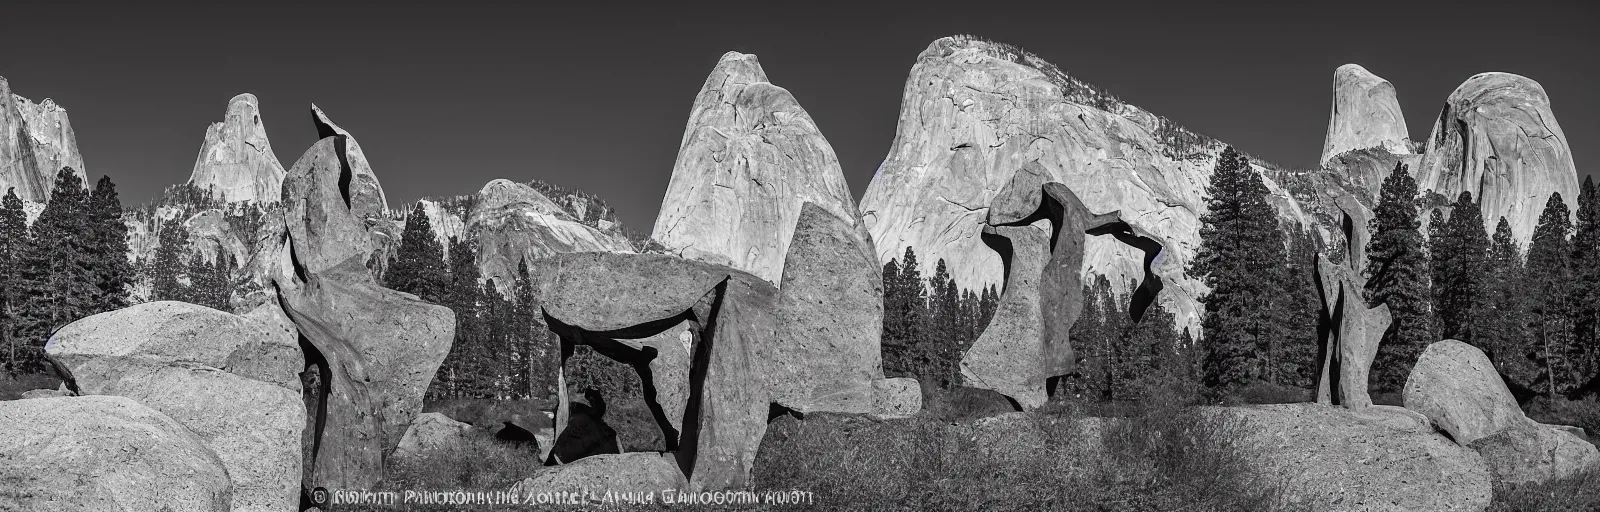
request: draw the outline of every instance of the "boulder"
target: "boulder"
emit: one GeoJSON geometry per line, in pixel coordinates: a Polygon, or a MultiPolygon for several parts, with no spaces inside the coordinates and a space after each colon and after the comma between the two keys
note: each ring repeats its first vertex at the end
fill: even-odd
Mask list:
{"type": "Polygon", "coordinates": [[[856,206],[833,149],[790,92],[769,82],[756,56],[731,52],[722,56],[696,96],[664,199],[653,227],[652,238],[685,257],[730,266],[776,284],[780,280],[786,254],[803,204],[810,202],[856,225],[856,206]]]}
{"type": "Polygon", "coordinates": [[[1334,71],[1332,108],[1320,163],[1325,164],[1334,157],[1347,151],[1378,147],[1392,153],[1407,154],[1412,152],[1407,128],[1392,84],[1357,64],[1345,64],[1334,71]]]}
{"type": "Polygon", "coordinates": [[[465,446],[466,439],[473,429],[472,425],[451,419],[440,413],[426,412],[417,415],[400,440],[394,452],[393,457],[415,457],[439,450],[459,450],[465,446]]]}
{"type": "MultiPolygon", "coordinates": [[[[570,464],[548,467],[514,485],[509,489],[523,501],[539,493],[588,493],[582,498],[596,504],[607,494],[634,495],[653,494],[671,490],[686,489],[687,483],[671,455],[646,452],[632,452],[621,454],[601,455],[585,458],[570,464]]],[[[655,502],[660,503],[662,498],[656,495],[655,502]]]]}
{"type": "Polygon", "coordinates": [[[211,190],[227,201],[275,202],[281,198],[281,188],[286,172],[272,149],[260,116],[258,99],[252,94],[246,93],[235,96],[229,101],[224,120],[210,125],[206,131],[204,140],[188,183],[202,190],[211,190]]]}
{"type": "Polygon", "coordinates": [[[68,376],[80,394],[125,396],[172,418],[195,434],[224,463],[233,485],[231,510],[280,510],[297,504],[302,460],[301,437],[306,424],[306,411],[301,400],[298,373],[302,361],[298,347],[261,322],[182,302],[153,302],[87,317],[60,329],[46,346],[46,352],[68,376]]]}
{"type": "MultiPolygon", "coordinates": [[[[1038,161],[1051,180],[1073,187],[1090,211],[1137,214],[1140,227],[1166,242],[1166,253],[1155,269],[1172,292],[1159,297],[1163,306],[1174,314],[1179,328],[1189,326],[1199,335],[1199,298],[1208,292],[1199,278],[1183,273],[1199,249],[1200,214],[1206,211],[1204,192],[1224,144],[1136,106],[1120,102],[1044,60],[1011,45],[964,36],[939,38],[918,56],[906,79],[895,138],[860,202],[860,214],[873,239],[879,265],[901,257],[910,246],[922,262],[945,261],[959,288],[975,290],[1004,282],[1006,272],[1000,255],[984,247],[981,229],[999,193],[1027,163],[1038,161]]],[[[1102,236],[1084,241],[1085,283],[1103,275],[1114,284],[1143,279],[1145,273],[1139,251],[1102,236]]],[[[1282,223],[1310,226],[1318,223],[1302,209],[1304,199],[1291,195],[1268,163],[1256,162],[1282,223]]]]}
{"type": "Polygon", "coordinates": [[[1481,456],[1407,418],[1407,413],[1373,408],[1358,410],[1304,403],[1234,407],[1205,407],[1202,412],[1221,429],[1240,432],[1240,453],[1251,476],[1277,486],[1281,492],[1281,510],[1354,510],[1479,511],[1487,509],[1492,495],[1490,473],[1481,456]]]}
{"type": "Polygon", "coordinates": [[[299,374],[304,364],[297,340],[279,326],[273,326],[246,316],[235,315],[198,305],[173,301],[143,303],[81,319],[58,330],[46,344],[46,353],[60,366],[70,371],[71,380],[78,389],[99,389],[115,381],[132,368],[184,365],[215,368],[248,379],[274,384],[296,392],[300,390],[299,374]]]}
{"type": "Polygon", "coordinates": [[[48,200],[54,187],[57,174],[62,167],[71,167],[88,188],[84,164],[66,110],[48,98],[37,104],[13,92],[8,81],[0,76],[0,195],[13,187],[22,201],[42,204],[48,200]]]}
{"type": "Polygon", "coordinates": [[[1432,129],[1422,161],[1413,171],[1420,189],[1437,192],[1448,198],[1456,198],[1462,191],[1471,192],[1489,223],[1501,217],[1507,217],[1516,240],[1526,247],[1548,198],[1558,192],[1570,211],[1576,211],[1579,184],[1571,149],[1553,112],[1548,94],[1537,81],[1514,74],[1494,72],[1475,75],[1460,85],[1448,97],[1432,129]]]}
{"type": "Polygon", "coordinates": [[[779,342],[769,352],[769,360],[780,361],[766,377],[772,383],[775,402],[804,414],[814,412],[849,412],[903,416],[916,412],[909,407],[920,403],[920,392],[915,382],[886,383],[882,367],[881,335],[883,323],[883,295],[882,274],[868,242],[859,238],[852,221],[840,218],[811,202],[802,207],[784,262],[777,311],[779,342]]]}
{"type": "Polygon", "coordinates": [[[1444,340],[1429,345],[1417,360],[1402,390],[1404,406],[1429,418],[1433,424],[1463,446],[1505,429],[1533,424],[1521,409],[1488,357],[1478,348],[1457,340],[1444,340]]]}
{"type": "Polygon", "coordinates": [[[1026,226],[984,228],[984,238],[995,251],[1007,256],[1006,285],[989,325],[964,355],[960,364],[963,379],[969,386],[997,391],[1013,399],[1025,409],[1037,408],[1047,401],[1046,380],[1041,371],[1044,357],[1040,343],[1043,333],[1039,283],[1049,256],[1050,227],[1045,220],[1026,226]]]}
{"type": "Polygon", "coordinates": [[[309,390],[309,406],[322,410],[307,442],[314,447],[305,478],[307,487],[369,488],[382,479],[383,460],[394,449],[422,405],[422,396],[448,352],[455,333],[455,316],[451,310],[378,285],[365,265],[372,251],[364,220],[357,216],[346,181],[350,174],[345,136],[337,135],[319,140],[296,162],[284,184],[286,239],[278,254],[280,271],[270,274],[277,301],[306,343],[308,365],[316,368],[320,389],[309,390]]]}
{"type": "Polygon", "coordinates": [[[122,396],[87,396],[32,399],[0,402],[0,472],[0,510],[187,511],[230,511],[233,490],[228,469],[199,437],[170,417],[122,396]]]}
{"type": "Polygon", "coordinates": [[[1600,469],[1600,450],[1582,438],[1562,429],[1539,424],[1525,424],[1504,429],[1473,441],[1467,445],[1478,452],[1488,464],[1497,482],[1508,484],[1542,483],[1573,476],[1589,470],[1600,469]]]}

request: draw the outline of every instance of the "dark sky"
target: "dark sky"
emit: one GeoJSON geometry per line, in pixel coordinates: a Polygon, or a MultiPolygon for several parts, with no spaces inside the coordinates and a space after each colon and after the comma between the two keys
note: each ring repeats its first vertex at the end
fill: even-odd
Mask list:
{"type": "Polygon", "coordinates": [[[1396,6],[1392,3],[1321,2],[1329,6],[1215,6],[1196,1],[1170,6],[1115,0],[1100,8],[1061,1],[872,5],[868,2],[783,2],[610,4],[594,1],[556,8],[531,2],[474,5],[207,5],[190,2],[169,7],[26,0],[0,6],[0,71],[16,92],[36,101],[50,96],[68,109],[91,179],[110,173],[130,205],[150,200],[166,185],[187,180],[208,123],[222,119],[227,99],[243,91],[257,94],[274,148],[287,169],[315,139],[307,108],[313,101],[361,141],[394,206],[424,196],[473,192],[492,178],[539,179],[599,194],[618,209],[627,225],[648,233],[662,198],[694,95],[721,53],[731,50],[757,54],[773,83],[791,90],[832,143],[858,198],[893,139],[905,77],[919,52],[937,37],[964,32],[1016,44],[1135,104],[1282,165],[1311,166],[1318,159],[1329,113],[1331,75],[1338,65],[1354,61],[1395,83],[1414,140],[1426,137],[1446,95],[1475,72],[1507,70],[1542,82],[1574,150],[1580,174],[1597,168],[1600,111],[1597,9],[1582,2],[1396,6]]]}

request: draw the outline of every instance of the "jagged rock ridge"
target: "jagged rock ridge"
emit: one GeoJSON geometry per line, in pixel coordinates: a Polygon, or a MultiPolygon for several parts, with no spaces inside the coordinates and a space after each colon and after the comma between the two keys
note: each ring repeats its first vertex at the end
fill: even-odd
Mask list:
{"type": "Polygon", "coordinates": [[[54,186],[56,175],[62,167],[71,167],[87,183],[84,165],[66,110],[48,98],[37,104],[12,92],[9,83],[4,77],[0,77],[0,195],[13,186],[18,196],[26,202],[41,203],[47,201],[54,186]]]}
{"type": "Polygon", "coordinates": [[[731,51],[721,57],[696,97],[652,237],[669,249],[688,258],[732,266],[773,283],[780,281],[784,258],[803,203],[810,202],[857,225],[854,199],[845,181],[834,152],[809,115],[788,91],[770,83],[756,56],[731,51]]]}

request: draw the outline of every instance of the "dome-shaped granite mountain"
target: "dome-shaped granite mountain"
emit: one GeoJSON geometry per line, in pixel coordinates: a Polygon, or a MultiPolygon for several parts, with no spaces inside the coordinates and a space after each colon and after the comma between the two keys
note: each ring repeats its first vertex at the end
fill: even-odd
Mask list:
{"type": "Polygon", "coordinates": [[[722,56],[696,97],[681,144],[671,179],[653,229],[653,238],[669,249],[688,258],[728,265],[774,283],[780,281],[785,255],[803,204],[809,201],[857,226],[856,208],[834,152],[809,115],[788,91],[770,83],[755,55],[730,52],[722,56]]]}
{"type": "Polygon", "coordinates": [[[48,98],[37,104],[11,91],[9,83],[4,77],[0,77],[0,195],[14,187],[19,198],[27,202],[44,203],[54,186],[56,175],[62,167],[72,167],[81,179],[85,178],[84,164],[66,111],[48,98]]]}
{"type": "Polygon", "coordinates": [[[203,144],[194,166],[189,183],[203,190],[211,189],[227,201],[273,202],[280,199],[282,182],[287,173],[272,149],[260,116],[258,99],[252,94],[247,93],[234,96],[229,102],[224,120],[208,126],[203,144]]]}
{"type": "MultiPolygon", "coordinates": [[[[1202,283],[1182,272],[1199,247],[1199,216],[1205,209],[1203,194],[1223,143],[1191,133],[1135,106],[1124,104],[1065,74],[1051,64],[1007,45],[963,36],[938,39],[919,55],[906,82],[897,133],[889,153],[861,200],[861,216],[874,241],[880,263],[901,256],[909,245],[924,263],[944,259],[959,287],[974,289],[1003,281],[1001,257],[981,242],[980,235],[990,202],[1024,165],[1037,161],[1051,178],[1072,188],[1091,211],[1122,211],[1128,221],[1168,242],[1155,270],[1171,287],[1159,300],[1177,315],[1179,325],[1197,325],[1202,283]]],[[[1118,289],[1143,275],[1143,256],[1128,246],[1093,236],[1085,244],[1084,268],[1092,275],[1105,275],[1118,289]]],[[[1284,224],[1312,224],[1295,199],[1263,173],[1284,224]]]]}
{"type": "Polygon", "coordinates": [[[1551,109],[1550,99],[1541,85],[1532,79],[1508,73],[1491,72],[1472,76],[1450,94],[1431,132],[1421,164],[1412,171],[1421,189],[1432,190],[1452,199],[1463,191],[1471,192],[1480,203],[1486,225],[1492,226],[1499,217],[1506,217],[1517,240],[1526,248],[1543,207],[1552,193],[1559,193],[1574,213],[1578,190],[1577,175],[1568,142],[1551,109]]]}
{"type": "Polygon", "coordinates": [[[1394,154],[1411,154],[1409,133],[1392,84],[1357,64],[1345,64],[1334,72],[1332,107],[1323,151],[1319,162],[1324,165],[1337,155],[1353,150],[1380,147],[1394,154]]]}

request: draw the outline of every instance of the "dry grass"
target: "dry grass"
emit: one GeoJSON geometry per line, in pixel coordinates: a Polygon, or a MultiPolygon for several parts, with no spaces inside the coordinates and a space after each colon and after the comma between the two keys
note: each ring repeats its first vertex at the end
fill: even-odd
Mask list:
{"type": "Polygon", "coordinates": [[[438,450],[411,458],[391,458],[386,473],[386,478],[379,490],[488,490],[505,489],[514,483],[533,474],[541,466],[537,453],[531,448],[496,440],[485,432],[474,431],[474,435],[469,437],[464,448],[458,451],[438,450]]]}
{"type": "Polygon", "coordinates": [[[1535,484],[1516,486],[1495,486],[1494,497],[1489,510],[1495,512],[1535,512],[1591,512],[1600,509],[1600,469],[1573,477],[1544,484],[1535,484]]]}

